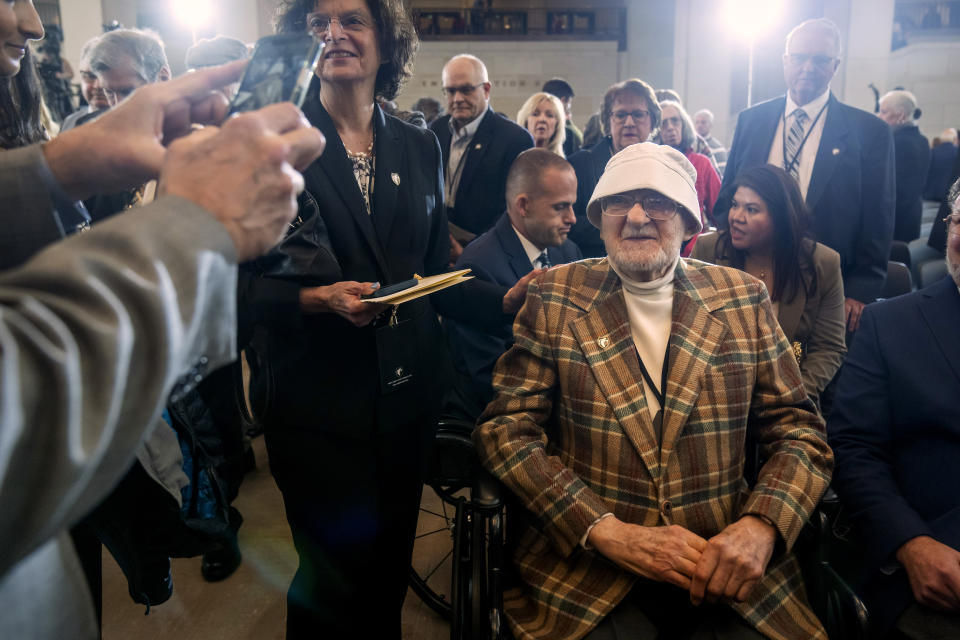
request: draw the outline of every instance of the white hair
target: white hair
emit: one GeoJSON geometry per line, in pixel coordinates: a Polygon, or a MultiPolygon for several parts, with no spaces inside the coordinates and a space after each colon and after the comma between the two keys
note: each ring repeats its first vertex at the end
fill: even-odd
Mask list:
{"type": "Polygon", "coordinates": [[[812,30],[819,32],[830,37],[835,44],[834,57],[839,59],[842,53],[841,36],[839,29],[833,21],[823,18],[818,18],[805,21],[790,31],[786,38],[785,45],[785,52],[789,52],[789,45],[792,39],[801,31],[812,30]]]}
{"type": "Polygon", "coordinates": [[[893,90],[883,95],[879,102],[883,103],[886,102],[889,108],[895,112],[901,114],[905,124],[912,124],[917,116],[918,106],[916,98],[911,92],[904,90],[893,90]]]}

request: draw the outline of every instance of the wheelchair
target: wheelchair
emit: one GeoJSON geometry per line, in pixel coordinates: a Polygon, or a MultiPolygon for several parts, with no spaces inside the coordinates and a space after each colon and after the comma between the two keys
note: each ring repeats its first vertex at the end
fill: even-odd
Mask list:
{"type": "Polygon", "coordinates": [[[409,577],[409,585],[419,598],[441,617],[450,621],[450,640],[500,640],[505,632],[502,611],[502,596],[504,589],[504,508],[497,481],[480,467],[471,438],[474,423],[455,419],[441,419],[437,426],[434,444],[433,461],[425,488],[409,577]]]}
{"type": "MultiPolygon", "coordinates": [[[[450,640],[505,640],[510,637],[503,614],[503,592],[509,581],[509,561],[505,536],[506,492],[496,480],[480,466],[471,437],[474,423],[450,418],[438,421],[435,439],[434,461],[426,484],[409,578],[409,586],[425,604],[450,623],[450,640]]],[[[829,488],[801,533],[794,550],[800,563],[811,606],[825,627],[831,640],[866,640],[870,638],[867,609],[845,577],[857,573],[856,559],[859,546],[855,540],[849,520],[835,492],[829,488]]],[[[758,448],[748,445],[755,453],[748,457],[746,474],[749,479],[762,465],[758,448]]]]}

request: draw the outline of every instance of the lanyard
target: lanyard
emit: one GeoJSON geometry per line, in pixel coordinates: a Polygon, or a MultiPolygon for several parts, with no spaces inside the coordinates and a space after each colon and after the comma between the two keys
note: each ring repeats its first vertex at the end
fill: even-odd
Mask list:
{"type": "Polygon", "coordinates": [[[669,343],[664,358],[661,376],[661,383],[659,388],[654,383],[643,361],[637,351],[638,360],[642,375],[646,383],[654,394],[661,406],[661,411],[665,404],[665,390],[667,377],[669,369],[669,343]]]}
{"type": "Polygon", "coordinates": [[[782,136],[782,152],[784,169],[787,173],[791,173],[792,169],[799,161],[800,156],[807,140],[811,134],[818,121],[824,112],[829,102],[828,100],[821,108],[807,130],[798,148],[793,157],[788,164],[786,145],[786,133],[787,129],[786,114],[784,113],[782,117],[783,121],[783,125],[781,129],[782,136]]]}

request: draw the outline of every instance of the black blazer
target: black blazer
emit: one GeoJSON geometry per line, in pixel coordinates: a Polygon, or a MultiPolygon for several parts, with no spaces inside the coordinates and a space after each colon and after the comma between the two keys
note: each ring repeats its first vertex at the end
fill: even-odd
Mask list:
{"type": "Polygon", "coordinates": [[[899,241],[908,242],[919,237],[922,217],[922,196],[929,169],[931,154],[928,140],[920,132],[916,125],[895,128],[893,132],[895,151],[896,179],[896,201],[894,239],[899,241]]]}
{"type": "MultiPolygon", "coordinates": [[[[806,199],[813,215],[816,240],[837,251],[841,255],[845,296],[870,303],[880,294],[885,281],[894,224],[895,195],[894,148],[890,127],[874,115],[844,104],[830,95],[826,119],[806,199]]],[[[785,107],[785,95],[757,105],[740,113],[714,214],[719,226],[724,227],[736,177],[746,168],[767,163],[772,142],[785,107]]]]}
{"type": "MultiPolygon", "coordinates": [[[[445,324],[457,375],[457,384],[476,410],[467,412],[475,419],[493,396],[492,369],[497,360],[513,343],[513,315],[501,314],[499,326],[485,330],[467,322],[448,319],[445,324]]],[[[470,268],[477,279],[498,285],[502,295],[533,268],[507,214],[503,213],[493,228],[477,238],[465,248],[456,265],[457,269],[470,268]]],[[[559,246],[547,248],[547,254],[552,266],[579,260],[582,256],[578,246],[569,239],[559,246]]]]}
{"type": "Polygon", "coordinates": [[[443,203],[440,149],[433,135],[374,109],[376,143],[372,215],[368,215],[350,163],[331,119],[315,97],[302,109],[310,122],[324,133],[327,141],[325,153],[304,172],[307,195],[289,234],[271,254],[246,267],[240,283],[240,303],[255,328],[252,349],[255,356],[251,384],[256,411],[267,428],[333,432],[364,438],[376,432],[401,428],[438,408],[444,388],[445,357],[439,326],[428,297],[399,305],[398,317],[417,358],[406,366],[414,372],[412,381],[387,394],[381,391],[380,367],[384,355],[373,326],[358,328],[335,314],[300,314],[298,298],[301,286],[327,285],[342,280],[379,282],[383,286],[411,278],[414,274],[427,275],[445,271],[450,251],[443,203]],[[275,269],[278,261],[289,265],[286,271],[275,269]],[[309,228],[309,238],[298,232],[309,228]]]}
{"type": "MultiPolygon", "coordinates": [[[[534,146],[532,136],[527,130],[488,108],[481,121],[467,151],[455,199],[455,206],[448,211],[449,220],[460,227],[478,235],[493,227],[506,205],[505,186],[508,173],[513,162],[520,153],[534,146]]],[[[442,169],[446,171],[451,146],[450,115],[435,120],[430,127],[438,138],[443,156],[442,169]]]]}
{"type": "Polygon", "coordinates": [[[585,257],[602,257],[606,255],[606,250],[598,229],[591,224],[586,216],[586,208],[600,177],[603,173],[606,165],[612,156],[612,144],[610,136],[605,136],[596,144],[589,148],[583,149],[569,157],[568,160],[574,168],[577,178],[577,200],[573,207],[577,220],[569,236],[579,247],[585,257]]]}
{"type": "Polygon", "coordinates": [[[949,276],[923,290],[867,306],[838,380],[837,393],[826,431],[835,456],[833,485],[856,519],[872,573],[865,590],[870,617],[884,629],[914,600],[903,569],[886,576],[878,569],[893,560],[893,554],[906,540],[925,534],[960,551],[960,473],[956,472],[960,453],[960,346],[955,330],[960,324],[960,292],[949,276]]]}

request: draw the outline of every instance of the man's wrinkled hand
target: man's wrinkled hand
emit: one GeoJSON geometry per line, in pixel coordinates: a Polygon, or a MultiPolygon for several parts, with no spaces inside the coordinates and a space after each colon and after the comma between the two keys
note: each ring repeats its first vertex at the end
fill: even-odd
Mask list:
{"type": "Polygon", "coordinates": [[[180,196],[208,210],[226,227],[234,242],[240,262],[262,255],[280,240],[297,211],[297,196],[304,188],[303,178],[296,168],[306,166],[322,152],[325,142],[321,133],[310,125],[296,107],[289,103],[279,103],[229,119],[221,128],[207,127],[173,143],[166,156],[158,184],[158,193],[180,196]]]}
{"type": "Polygon", "coordinates": [[[529,282],[547,270],[543,269],[535,269],[525,275],[512,287],[508,291],[504,296],[503,301],[503,313],[508,314],[515,315],[522,306],[525,300],[529,282]]]}
{"type": "Polygon", "coordinates": [[[697,606],[705,599],[709,602],[715,602],[721,599],[744,602],[756,584],[762,577],[772,555],[778,534],[775,528],[760,518],[748,515],[729,525],[721,532],[709,539],[694,572],[690,592],[691,601],[697,606]]]}
{"type": "Polygon", "coordinates": [[[669,583],[684,589],[690,589],[692,575],[707,544],[707,540],[680,526],[646,527],[623,522],[611,515],[599,521],[590,532],[587,542],[603,555],[623,568],[636,574],[652,580],[669,583]]]}
{"type": "Polygon", "coordinates": [[[899,548],[896,554],[897,559],[905,568],[914,597],[919,604],[941,611],[960,611],[960,552],[927,536],[918,536],[908,541],[899,548]]]}

